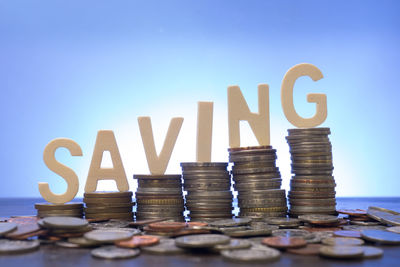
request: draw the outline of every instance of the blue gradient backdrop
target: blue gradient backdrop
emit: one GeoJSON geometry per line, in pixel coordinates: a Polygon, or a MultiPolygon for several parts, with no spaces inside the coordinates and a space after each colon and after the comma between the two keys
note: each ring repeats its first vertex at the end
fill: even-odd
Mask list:
{"type": "MultiPolygon", "coordinates": [[[[398,176],[399,156],[399,108],[400,94],[398,88],[400,53],[400,1],[119,1],[31,1],[9,0],[0,2],[0,66],[1,176],[0,197],[40,196],[36,185],[40,181],[48,182],[54,192],[63,193],[66,185],[62,179],[47,169],[42,160],[43,149],[49,141],[57,137],[72,138],[81,145],[84,157],[71,157],[66,149],[57,151],[57,159],[75,170],[80,178],[80,195],[82,195],[97,132],[100,128],[114,130],[131,188],[136,187],[131,176],[135,173],[149,173],[137,125],[137,116],[151,115],[158,149],[162,144],[170,118],[174,116],[183,116],[185,120],[168,168],[167,173],[179,172],[179,162],[195,160],[195,136],[197,101],[214,101],[213,161],[226,161],[228,140],[226,89],[228,85],[239,84],[252,110],[257,109],[257,83],[270,84],[271,142],[277,148],[285,189],[289,189],[290,165],[288,149],[285,141],[286,129],[292,127],[285,118],[280,103],[280,85],[285,72],[293,65],[304,62],[312,63],[321,69],[325,77],[316,83],[305,77],[298,80],[295,89],[295,103],[297,111],[304,116],[313,116],[315,106],[306,102],[306,94],[312,92],[326,93],[328,97],[328,118],[322,126],[331,127],[337,192],[338,196],[399,196],[400,180],[398,176]]],[[[243,123],[242,145],[252,145],[256,142],[246,123],[243,123]]],[[[101,182],[99,189],[115,189],[114,183],[101,182]]],[[[103,165],[109,165],[109,158],[105,155],[103,165]]]]}

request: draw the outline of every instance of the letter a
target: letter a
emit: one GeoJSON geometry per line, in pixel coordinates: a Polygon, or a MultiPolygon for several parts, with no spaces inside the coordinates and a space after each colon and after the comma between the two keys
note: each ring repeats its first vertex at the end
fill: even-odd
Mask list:
{"type": "Polygon", "coordinates": [[[151,117],[138,117],[138,122],[144,148],[149,168],[152,175],[163,175],[165,172],[173,150],[175,144],[181,128],[183,122],[183,118],[172,118],[168,130],[162,149],[158,157],[155,146],[155,145],[151,122],[151,117]]]}
{"type": "Polygon", "coordinates": [[[45,200],[51,203],[58,204],[63,204],[70,201],[75,197],[78,192],[79,188],[79,181],[78,177],[74,171],[68,167],[62,164],[55,159],[55,153],[58,148],[61,147],[67,148],[70,152],[71,156],[82,156],[82,151],[80,146],[74,141],[70,139],[64,138],[57,138],[48,143],[44,150],[43,157],[45,163],[48,168],[54,172],[62,177],[67,183],[67,191],[63,194],[56,194],[52,193],[49,187],[49,184],[44,182],[39,182],[38,186],[40,193],[45,200]]]}
{"type": "Polygon", "coordinates": [[[119,191],[128,191],[129,187],[125,172],[113,131],[107,130],[98,131],[98,133],[89,171],[85,187],[85,193],[96,191],[98,180],[115,180],[117,187],[119,191]],[[111,159],[113,164],[113,168],[101,168],[101,164],[104,151],[110,151],[111,159]]]}
{"type": "Polygon", "coordinates": [[[266,84],[260,84],[258,87],[258,107],[259,113],[252,113],[249,108],[245,100],[239,87],[237,86],[232,86],[228,87],[228,115],[229,137],[229,146],[232,148],[240,147],[240,127],[239,122],[242,120],[247,120],[260,146],[270,145],[270,131],[269,108],[269,86],[266,84]]]}

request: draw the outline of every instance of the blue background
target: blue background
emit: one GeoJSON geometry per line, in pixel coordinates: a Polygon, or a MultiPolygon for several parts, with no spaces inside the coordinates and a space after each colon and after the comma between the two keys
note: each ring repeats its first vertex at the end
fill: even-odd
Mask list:
{"type": "MultiPolygon", "coordinates": [[[[149,173],[137,123],[137,116],[151,115],[158,151],[161,147],[171,117],[183,116],[185,120],[166,173],[180,172],[179,162],[195,160],[195,148],[197,101],[214,101],[213,161],[227,161],[228,134],[226,88],[230,85],[239,85],[252,111],[257,109],[257,85],[264,82],[270,84],[271,144],[278,149],[278,163],[284,179],[283,187],[289,190],[290,166],[288,147],[285,141],[286,129],[292,127],[284,116],[280,102],[280,89],[282,78],[287,70],[298,63],[307,62],[316,65],[324,75],[324,79],[314,82],[305,77],[298,80],[295,89],[295,107],[302,116],[313,116],[316,107],[306,102],[306,94],[311,92],[326,93],[328,97],[328,118],[322,126],[331,127],[337,196],[399,196],[400,180],[398,176],[399,154],[399,125],[398,110],[400,95],[398,88],[400,53],[399,1],[100,1],[28,1],[10,0],[0,2],[0,68],[1,176],[0,197],[40,196],[36,185],[39,181],[48,182],[55,193],[63,193],[66,187],[65,181],[47,169],[42,160],[43,149],[49,141],[57,137],[68,137],[79,143],[83,151],[83,157],[71,157],[66,149],[57,150],[57,159],[75,170],[80,180],[80,195],[82,195],[97,133],[101,128],[114,130],[131,188],[136,187],[131,176],[135,173],[149,173]]],[[[245,122],[242,128],[242,145],[253,145],[257,142],[245,122]]],[[[115,189],[113,182],[100,182],[99,189],[115,189]]],[[[105,153],[103,166],[111,165],[105,153]]]]}

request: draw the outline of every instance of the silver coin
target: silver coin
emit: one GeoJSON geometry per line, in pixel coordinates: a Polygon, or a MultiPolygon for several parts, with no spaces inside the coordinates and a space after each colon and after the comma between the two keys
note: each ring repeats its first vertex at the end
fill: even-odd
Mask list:
{"type": "Polygon", "coordinates": [[[55,242],[55,245],[60,247],[67,248],[81,248],[81,246],[77,244],[72,243],[65,241],[59,241],[55,242]]]}
{"type": "Polygon", "coordinates": [[[232,218],[234,219],[230,219],[220,220],[209,223],[210,226],[219,227],[231,227],[235,226],[248,225],[252,220],[249,218],[232,218]]]}
{"type": "Polygon", "coordinates": [[[245,249],[251,247],[251,242],[247,240],[243,239],[231,239],[229,244],[218,245],[212,248],[213,250],[218,251],[228,250],[245,249]]]}
{"type": "Polygon", "coordinates": [[[299,220],[310,223],[335,223],[339,221],[339,218],[336,216],[327,215],[315,214],[311,214],[309,215],[302,215],[298,217],[299,220]]]}
{"type": "Polygon", "coordinates": [[[90,240],[93,241],[105,244],[109,243],[113,243],[117,241],[120,241],[130,239],[134,234],[133,232],[124,230],[110,229],[104,229],[102,230],[96,230],[85,233],[84,236],[85,238],[90,240]]]}
{"type": "Polygon", "coordinates": [[[84,237],[70,237],[69,239],[68,237],[68,242],[74,244],[75,244],[81,247],[93,247],[98,246],[102,244],[101,242],[97,242],[97,241],[90,240],[84,237]]]}
{"type": "Polygon", "coordinates": [[[352,225],[343,225],[342,228],[344,230],[356,231],[369,230],[373,229],[374,230],[386,230],[386,227],[384,226],[378,225],[374,226],[370,226],[352,225]]]}
{"type": "Polygon", "coordinates": [[[301,225],[301,221],[298,219],[294,218],[290,218],[272,217],[273,218],[268,218],[267,217],[266,222],[272,225],[277,225],[281,227],[295,227],[301,225]]]}
{"type": "Polygon", "coordinates": [[[287,237],[300,237],[306,239],[310,239],[314,237],[315,236],[311,233],[305,230],[297,229],[280,229],[272,231],[272,236],[287,237]]]}
{"type": "Polygon", "coordinates": [[[1,223],[0,224],[0,237],[4,235],[17,229],[17,224],[10,222],[3,222],[1,223]]]}
{"type": "Polygon", "coordinates": [[[191,235],[179,237],[175,239],[175,242],[176,246],[184,248],[209,248],[213,247],[217,245],[226,244],[230,242],[230,238],[228,236],[216,234],[202,234],[200,235],[191,235]]]}
{"type": "Polygon", "coordinates": [[[254,229],[242,230],[223,232],[226,234],[230,236],[231,237],[245,237],[264,236],[270,236],[272,232],[272,229],[265,228],[263,229],[254,229]]]}
{"type": "Polygon", "coordinates": [[[36,240],[30,241],[10,240],[5,239],[1,239],[0,242],[0,254],[6,254],[6,255],[18,253],[23,253],[32,251],[38,249],[40,245],[40,242],[36,240]]]}
{"type": "Polygon", "coordinates": [[[46,228],[55,229],[78,229],[86,227],[89,224],[87,220],[79,218],[69,217],[48,217],[43,219],[43,224],[46,228]]]}
{"type": "Polygon", "coordinates": [[[381,223],[379,222],[372,222],[372,221],[370,222],[366,221],[368,222],[360,221],[350,221],[350,224],[364,226],[372,226],[381,225],[381,223]]]}
{"type": "Polygon", "coordinates": [[[362,238],[369,241],[373,242],[377,242],[383,244],[391,244],[393,245],[400,244],[400,234],[383,230],[362,230],[361,233],[362,238]]]}
{"type": "Polygon", "coordinates": [[[389,227],[385,229],[388,231],[393,232],[399,234],[400,234],[400,226],[392,226],[394,227],[389,227]]]}
{"type": "Polygon", "coordinates": [[[374,258],[378,258],[383,256],[383,250],[379,248],[370,246],[361,246],[361,249],[362,247],[364,253],[363,258],[369,259],[374,258]]]}
{"type": "Polygon", "coordinates": [[[160,239],[159,243],[155,245],[142,247],[141,250],[148,253],[155,254],[171,255],[184,253],[185,251],[184,249],[180,248],[175,245],[175,240],[166,238],[164,239],[160,239]]]}
{"type": "Polygon", "coordinates": [[[121,248],[114,246],[106,246],[98,248],[92,250],[91,252],[91,256],[106,259],[121,259],[132,258],[137,256],[141,253],[139,249],[131,249],[121,248]]]}
{"type": "Polygon", "coordinates": [[[376,207],[369,207],[367,210],[367,216],[368,216],[380,222],[395,226],[400,226],[400,213],[388,209],[376,207]]]}
{"type": "Polygon", "coordinates": [[[222,257],[228,260],[238,262],[265,262],[274,261],[279,259],[281,253],[277,250],[272,248],[268,248],[266,247],[261,249],[257,248],[244,249],[232,250],[225,250],[221,252],[222,257]]]}

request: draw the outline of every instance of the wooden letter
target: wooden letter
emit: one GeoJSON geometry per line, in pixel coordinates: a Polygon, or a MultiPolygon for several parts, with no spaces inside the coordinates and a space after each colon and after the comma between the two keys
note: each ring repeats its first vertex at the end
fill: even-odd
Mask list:
{"type": "Polygon", "coordinates": [[[213,102],[198,102],[197,131],[196,154],[196,162],[211,162],[212,138],[213,116],[213,102]]]}
{"type": "Polygon", "coordinates": [[[265,146],[270,144],[270,132],[269,109],[269,86],[266,84],[260,84],[258,87],[258,113],[252,113],[249,108],[238,86],[232,86],[228,87],[228,115],[229,137],[229,146],[232,148],[240,147],[240,129],[239,122],[242,120],[247,120],[260,146],[265,146]]]}
{"type": "Polygon", "coordinates": [[[168,130],[162,149],[158,157],[155,146],[153,131],[150,117],[138,117],[138,122],[144,148],[150,172],[153,175],[163,175],[165,172],[173,150],[175,144],[183,122],[183,118],[172,118],[168,130]]]}
{"type": "Polygon", "coordinates": [[[70,201],[75,197],[78,192],[79,188],[79,181],[78,177],[74,171],[68,167],[62,164],[55,159],[55,153],[58,148],[61,147],[67,148],[70,152],[71,156],[82,156],[82,151],[80,146],[74,141],[70,139],[64,138],[57,138],[48,143],[44,150],[43,159],[47,167],[54,172],[62,177],[67,183],[67,191],[63,194],[56,194],[52,193],[49,187],[49,184],[44,182],[39,182],[39,191],[43,198],[47,201],[56,204],[63,204],[70,201]]]}
{"type": "Polygon", "coordinates": [[[115,180],[117,187],[119,191],[129,191],[129,185],[127,180],[126,175],[120,155],[119,151],[113,131],[107,130],[98,131],[98,133],[93,154],[85,187],[85,193],[96,191],[98,180],[115,180]],[[113,164],[113,168],[101,168],[101,164],[103,156],[104,151],[110,151],[111,159],[113,164]]]}
{"type": "Polygon", "coordinates": [[[313,127],[317,126],[321,124],[326,120],[327,116],[327,98],[326,94],[307,94],[307,101],[310,103],[316,103],[316,114],[311,118],[303,118],[298,115],[295,109],[293,101],[293,91],[294,85],[297,79],[302,76],[309,76],[313,81],[317,81],[323,78],[322,72],[315,66],[311,64],[303,63],[295,66],[288,70],[283,79],[281,89],[281,101],[283,110],[286,117],[291,124],[297,127],[302,128],[306,128],[313,127]]]}

